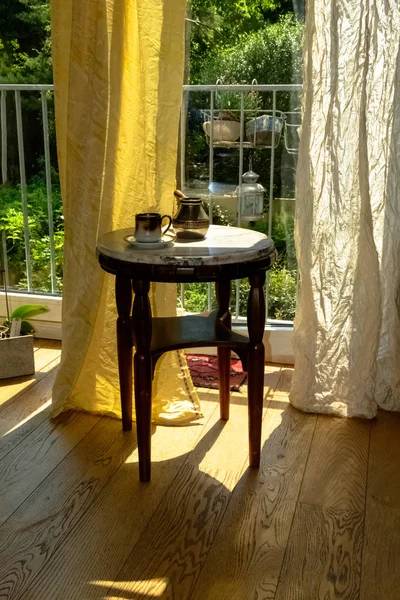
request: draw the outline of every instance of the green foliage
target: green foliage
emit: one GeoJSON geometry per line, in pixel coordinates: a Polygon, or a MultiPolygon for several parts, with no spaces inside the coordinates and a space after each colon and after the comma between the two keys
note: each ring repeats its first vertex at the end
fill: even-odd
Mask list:
{"type": "MultiPolygon", "coordinates": [[[[228,226],[234,226],[234,220],[231,214],[226,210],[222,208],[217,204],[212,204],[212,220],[213,224],[217,225],[228,226]]],[[[208,203],[204,201],[203,202],[204,207],[207,213],[209,213],[208,203]]]]}
{"type": "Polygon", "coordinates": [[[13,311],[10,317],[11,321],[15,318],[28,319],[41,314],[48,312],[48,308],[42,305],[21,305],[13,311]]]}
{"type": "MultiPolygon", "coordinates": [[[[289,270],[279,261],[269,273],[269,318],[275,320],[286,320],[290,321],[294,319],[296,306],[296,291],[297,287],[296,276],[296,271],[289,270]]],[[[189,312],[198,312],[200,313],[208,311],[208,283],[193,283],[185,285],[185,310],[189,312]]],[[[245,317],[247,313],[248,296],[250,288],[248,280],[240,280],[239,289],[239,313],[241,317],[245,317]]],[[[236,285],[234,281],[232,284],[231,303],[231,312],[235,315],[236,311],[235,290],[236,285]]],[[[216,306],[214,287],[212,285],[211,298],[211,309],[214,310],[216,306]]]]}
{"type": "Polygon", "coordinates": [[[48,308],[44,306],[40,305],[21,305],[13,311],[10,316],[10,320],[4,321],[2,329],[4,335],[4,327],[6,330],[6,336],[9,335],[9,330],[11,326],[11,322],[16,318],[22,319],[20,333],[22,335],[26,335],[33,334],[35,330],[32,324],[26,320],[36,316],[48,312],[48,308]]]}
{"type": "MultiPolygon", "coordinates": [[[[270,271],[268,276],[269,278],[269,286],[268,303],[269,309],[268,313],[269,319],[276,320],[286,320],[290,321],[294,319],[296,306],[296,298],[297,284],[296,279],[297,275],[296,271],[289,270],[284,266],[283,261],[279,259],[270,271]]],[[[239,301],[240,315],[245,317],[247,309],[247,304],[250,287],[247,280],[241,280],[240,284],[239,301]]]]}
{"type": "MultiPolygon", "coordinates": [[[[296,261],[296,257],[294,239],[294,213],[286,210],[280,210],[273,216],[272,223],[271,235],[280,258],[281,263],[293,270],[297,269],[296,261]]],[[[252,228],[256,231],[268,235],[268,230],[269,216],[267,211],[263,218],[253,224],[252,228]]],[[[276,198],[275,203],[281,201],[276,198]]]]}
{"type": "MultiPolygon", "coordinates": [[[[48,218],[46,185],[43,176],[38,176],[31,179],[27,186],[28,217],[30,240],[30,247],[32,267],[32,281],[34,290],[41,292],[51,292],[49,222],[48,218]]],[[[19,289],[25,289],[27,285],[25,259],[24,230],[24,222],[21,207],[21,198],[19,186],[7,184],[0,186],[0,229],[4,229],[6,233],[8,264],[9,268],[10,286],[19,289]]],[[[53,171],[53,209],[56,273],[58,289],[62,290],[62,277],[64,226],[62,213],[60,187],[57,173],[53,171]]]]}
{"type": "MultiPolygon", "coordinates": [[[[207,311],[208,307],[208,283],[191,283],[186,285],[185,286],[185,300],[184,305],[185,311],[190,312],[201,313],[207,311]]],[[[182,298],[181,299],[181,305],[183,305],[182,298]]]]}
{"type": "Polygon", "coordinates": [[[187,155],[189,166],[191,173],[190,179],[194,180],[201,176],[203,170],[203,166],[207,163],[209,151],[209,148],[206,137],[203,130],[196,129],[192,129],[187,138],[187,155]]]}
{"type": "MultiPolygon", "coordinates": [[[[1,0],[0,5],[0,83],[10,83],[41,84],[52,83],[51,39],[50,24],[50,8],[48,0],[1,0]]],[[[40,157],[44,155],[43,144],[41,105],[40,96],[37,92],[21,92],[21,100],[27,178],[37,174],[40,157]]],[[[6,97],[7,105],[8,153],[8,179],[14,183],[19,180],[19,168],[15,108],[13,94],[9,92],[6,97]]],[[[48,93],[48,103],[51,153],[55,165],[55,143],[53,93],[48,93]]]]}
{"type": "Polygon", "coordinates": [[[21,335],[30,335],[35,333],[35,329],[31,323],[27,321],[22,321],[21,325],[20,334],[21,335]]]}
{"type": "MultiPolygon", "coordinates": [[[[190,82],[195,83],[214,83],[219,77],[226,83],[250,83],[254,77],[261,83],[293,83],[301,81],[301,42],[303,25],[291,15],[294,6],[303,5],[303,0],[192,0],[188,16],[188,38],[190,49],[190,82]]],[[[3,0],[0,4],[0,83],[52,83],[49,0],[3,0]]],[[[50,273],[50,252],[46,187],[43,175],[43,144],[39,94],[21,94],[28,184],[28,217],[34,291],[50,292],[51,288],[50,273]]],[[[0,186],[0,229],[6,230],[10,281],[12,287],[22,289],[27,287],[25,266],[24,227],[19,184],[18,150],[15,133],[15,111],[9,94],[7,101],[9,184],[0,186]]],[[[293,236],[293,216],[284,212],[273,219],[273,236],[281,257],[270,274],[270,318],[293,319],[295,304],[296,276],[293,236]]],[[[189,117],[188,153],[191,179],[204,180],[204,167],[208,159],[209,148],[197,114],[197,126],[193,126],[191,119],[196,119],[196,109],[206,107],[205,96],[198,94],[197,100],[192,98],[193,117],[189,117]]],[[[62,254],[64,234],[60,191],[55,160],[55,137],[53,95],[49,94],[49,111],[51,154],[54,161],[53,190],[54,235],[58,289],[62,291],[62,254]]],[[[200,283],[186,286],[185,307],[187,311],[200,312],[208,309],[208,284],[200,283]]],[[[237,177],[237,153],[233,150],[229,157],[221,151],[215,153],[215,181],[229,171],[231,177],[237,177]]],[[[287,169],[290,181],[288,188],[292,187],[293,157],[283,166],[280,147],[275,154],[276,175],[274,193],[284,193],[280,180],[283,170],[287,169]]],[[[216,110],[240,110],[239,94],[223,93],[216,98],[216,110]]],[[[245,109],[252,112],[259,108],[270,108],[271,95],[247,94],[245,98],[245,109]]],[[[260,175],[260,181],[267,185],[269,173],[269,157],[261,152],[253,155],[253,167],[260,175]]],[[[213,205],[213,223],[227,225],[233,224],[230,214],[213,205]]],[[[277,98],[279,110],[290,110],[298,101],[281,92],[277,98]]],[[[241,281],[239,299],[240,313],[246,315],[248,281],[241,281]]],[[[267,217],[254,228],[266,232],[267,217]]],[[[212,290],[211,305],[215,308],[215,296],[212,290]]]]}
{"type": "Polygon", "coordinates": [[[298,272],[290,270],[278,262],[270,272],[270,279],[268,303],[269,305],[269,316],[271,319],[284,320],[293,320],[295,315],[297,283],[296,278],[298,272]]]}
{"type": "Polygon", "coordinates": [[[216,48],[203,59],[202,64],[198,77],[198,83],[213,83],[220,78],[224,83],[250,83],[255,77],[259,83],[278,84],[301,83],[302,57],[301,48],[302,44],[303,24],[292,15],[288,14],[281,17],[277,23],[267,24],[261,29],[240,37],[233,46],[222,49],[216,48]]]}
{"type": "Polygon", "coordinates": [[[218,54],[222,51],[235,45],[240,38],[250,33],[261,29],[268,23],[276,21],[280,14],[293,11],[293,5],[292,0],[191,0],[188,11],[189,20],[187,21],[188,29],[187,33],[190,37],[190,71],[192,83],[201,83],[201,76],[202,66],[205,56],[212,54],[218,54]]]}
{"type": "Polygon", "coordinates": [[[5,83],[21,82],[26,83],[51,83],[52,77],[50,31],[50,9],[49,2],[45,0],[3,0],[0,4],[0,82],[5,83]]]}
{"type": "MultiPolygon", "coordinates": [[[[293,320],[295,315],[297,284],[297,269],[294,244],[294,215],[290,212],[282,210],[274,216],[272,223],[272,237],[278,252],[278,259],[269,273],[269,318],[275,320],[293,320]]],[[[189,312],[204,312],[208,310],[208,283],[193,283],[185,286],[185,310],[189,312]]],[[[246,316],[248,296],[250,288],[247,280],[241,280],[239,286],[239,313],[242,317],[246,316]]],[[[253,224],[253,229],[268,235],[268,213],[263,219],[253,224]]],[[[235,290],[236,284],[232,282],[231,307],[232,314],[236,314],[236,294],[235,290]]],[[[231,225],[232,221],[231,216],[225,221],[218,222],[218,210],[214,213],[214,222],[218,224],[231,225]]],[[[211,308],[216,309],[215,293],[212,286],[211,297],[211,308]]]]}

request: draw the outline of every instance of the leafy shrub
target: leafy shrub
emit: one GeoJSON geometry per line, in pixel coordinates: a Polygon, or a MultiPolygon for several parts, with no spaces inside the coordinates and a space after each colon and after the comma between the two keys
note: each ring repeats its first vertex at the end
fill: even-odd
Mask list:
{"type": "MultiPolygon", "coordinates": [[[[270,273],[269,306],[269,316],[273,319],[292,320],[295,314],[296,292],[296,270],[287,268],[288,256],[294,253],[293,232],[293,215],[282,212],[273,220],[273,238],[281,256],[270,273]]],[[[51,292],[50,265],[50,251],[48,225],[46,185],[43,177],[35,177],[27,185],[33,287],[36,292],[51,292]]],[[[25,263],[24,227],[19,186],[4,185],[0,187],[0,229],[6,230],[10,284],[15,288],[24,290],[27,286],[25,263]]],[[[64,234],[60,191],[57,174],[53,172],[53,211],[54,215],[56,271],[58,290],[62,292],[62,263],[64,234]]],[[[185,309],[190,312],[203,312],[208,310],[208,283],[192,283],[185,286],[185,309]]],[[[246,316],[249,285],[247,280],[242,280],[240,284],[239,305],[241,316],[246,316]]],[[[232,217],[218,206],[213,205],[213,223],[223,225],[232,225],[232,217]]],[[[268,216],[255,224],[254,228],[266,234],[268,227],[268,216]]],[[[231,309],[234,314],[236,309],[235,294],[235,282],[232,282],[231,309]]],[[[215,290],[212,285],[211,298],[211,308],[216,308],[215,290]]]]}
{"type": "MultiPolygon", "coordinates": [[[[204,61],[198,83],[210,84],[215,83],[217,79],[221,79],[223,83],[236,84],[249,84],[255,77],[259,83],[278,84],[285,84],[302,83],[302,38],[304,25],[290,13],[281,17],[277,23],[267,24],[258,31],[241,36],[236,44],[231,47],[217,51],[208,55],[204,61]]],[[[291,105],[288,94],[280,94],[279,99],[279,108],[284,111],[289,110],[291,105]]],[[[264,100],[264,108],[271,108],[271,94],[264,100]]],[[[299,97],[294,102],[299,103],[299,97]]]]}
{"type": "MultiPolygon", "coordinates": [[[[208,310],[208,283],[192,283],[185,285],[185,296],[184,305],[185,311],[190,312],[200,313],[204,312],[208,310]]],[[[183,306],[182,298],[180,298],[181,304],[183,306]]],[[[178,288],[180,293],[180,285],[178,288]]]]}
{"type": "MultiPolygon", "coordinates": [[[[269,310],[269,318],[275,320],[286,320],[290,321],[294,319],[296,306],[296,271],[292,271],[287,269],[278,262],[269,273],[269,296],[268,300],[269,310]]],[[[185,286],[185,310],[189,312],[198,312],[200,313],[208,311],[208,283],[192,283],[185,286]]],[[[250,290],[249,280],[245,279],[240,281],[239,288],[239,312],[240,316],[245,317],[247,313],[248,294],[250,290]]],[[[231,304],[230,307],[232,314],[236,315],[236,297],[235,293],[236,283],[232,282],[231,304]]],[[[214,284],[211,287],[211,309],[214,310],[217,306],[215,297],[214,284]]]]}
{"type": "Polygon", "coordinates": [[[192,0],[188,3],[189,9],[190,23],[187,23],[187,32],[190,36],[190,72],[192,83],[204,83],[200,79],[205,55],[211,55],[218,56],[222,50],[236,46],[239,40],[254,32],[264,28],[267,24],[276,22],[282,14],[295,12],[300,18],[304,18],[304,0],[192,0]]]}
{"type": "MultiPolygon", "coordinates": [[[[226,47],[217,46],[209,51],[202,60],[202,66],[195,83],[214,84],[218,79],[227,84],[249,84],[255,78],[261,84],[285,84],[302,83],[302,50],[303,23],[290,14],[285,14],[275,23],[266,23],[262,28],[238,37],[237,43],[226,47]]],[[[209,149],[206,138],[202,130],[203,111],[209,108],[211,94],[203,92],[192,92],[189,99],[187,130],[187,180],[197,182],[208,178],[208,159],[209,149]]],[[[293,196],[297,157],[284,151],[282,139],[275,151],[274,166],[274,196],[293,196]]],[[[214,152],[214,180],[228,184],[237,183],[237,166],[239,159],[239,150],[216,148],[214,152]]],[[[272,110],[272,92],[254,93],[244,94],[246,118],[253,118],[257,113],[257,109],[272,110]]],[[[269,184],[271,163],[271,154],[269,150],[256,149],[253,153],[253,168],[260,176],[260,181],[266,188],[269,184]]],[[[224,91],[215,96],[215,116],[221,110],[232,110],[237,112],[240,108],[240,93],[224,91]]],[[[301,103],[300,92],[291,92],[281,91],[276,93],[276,108],[284,113],[297,110],[301,103]]],[[[248,168],[248,158],[246,154],[244,169],[248,168]]]]}
{"type": "Polygon", "coordinates": [[[276,266],[270,272],[268,305],[269,303],[269,318],[279,320],[293,320],[295,315],[296,305],[296,301],[297,281],[296,283],[297,272],[280,266],[278,261],[276,266]]]}
{"type": "MultiPolygon", "coordinates": [[[[278,252],[278,259],[269,273],[269,296],[268,300],[269,310],[269,318],[275,320],[293,320],[295,315],[297,284],[297,269],[294,244],[294,214],[283,210],[275,215],[272,224],[272,237],[278,252]]],[[[204,312],[208,310],[208,283],[193,283],[185,285],[185,310],[189,312],[204,312]]],[[[239,281],[239,314],[244,317],[247,313],[247,304],[250,287],[247,279],[239,281]]],[[[214,206],[213,215],[215,224],[232,225],[232,218],[228,215],[224,221],[223,212],[219,207],[214,206]]],[[[261,220],[253,224],[253,229],[268,235],[268,212],[261,220]]],[[[236,282],[232,282],[231,293],[231,312],[236,315],[236,282]]],[[[214,286],[211,285],[211,309],[215,309],[217,305],[215,295],[214,286]]],[[[178,286],[178,295],[180,295],[180,286],[178,286]]]]}
{"type": "MultiPolygon", "coordinates": [[[[281,266],[285,266],[293,270],[297,269],[294,239],[294,213],[282,210],[274,215],[272,222],[271,236],[273,240],[279,256],[281,266]]],[[[268,236],[269,211],[268,210],[262,219],[253,224],[253,229],[268,236]]]]}
{"type": "MultiPolygon", "coordinates": [[[[28,221],[29,227],[33,290],[40,292],[51,292],[50,255],[49,222],[47,208],[47,195],[46,184],[43,176],[32,177],[27,186],[28,221]]],[[[23,290],[27,287],[24,234],[24,223],[21,205],[21,194],[19,185],[4,184],[0,186],[0,228],[6,231],[7,254],[10,282],[11,287],[23,290]]],[[[62,274],[64,227],[62,212],[60,189],[57,172],[52,171],[53,184],[52,189],[56,277],[58,290],[62,291],[62,274]]]]}

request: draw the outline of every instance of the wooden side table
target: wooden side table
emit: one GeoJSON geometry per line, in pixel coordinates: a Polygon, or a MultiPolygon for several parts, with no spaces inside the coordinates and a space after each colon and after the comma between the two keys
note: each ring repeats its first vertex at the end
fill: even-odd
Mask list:
{"type": "Polygon", "coordinates": [[[171,350],[212,346],[217,347],[220,373],[220,403],[221,419],[229,420],[230,376],[230,358],[232,349],[238,354],[248,375],[249,449],[249,462],[251,467],[259,467],[260,455],[265,353],[263,341],[265,322],[265,302],[264,291],[265,273],[275,261],[276,253],[272,240],[260,233],[238,228],[211,226],[206,239],[198,242],[179,243],[159,249],[137,249],[127,244],[123,238],[134,233],[133,228],[106,233],[99,241],[97,248],[100,265],[107,272],[116,275],[117,335],[123,430],[132,429],[132,359],[134,346],[134,376],[140,481],[150,481],[151,467],[151,446],[152,380],[156,363],[163,353],[171,350]],[[187,283],[194,282],[215,282],[218,309],[209,316],[185,316],[153,319],[148,295],[151,282],[187,283]],[[250,284],[247,315],[249,338],[232,332],[229,306],[231,281],[248,277],[250,284]]]}

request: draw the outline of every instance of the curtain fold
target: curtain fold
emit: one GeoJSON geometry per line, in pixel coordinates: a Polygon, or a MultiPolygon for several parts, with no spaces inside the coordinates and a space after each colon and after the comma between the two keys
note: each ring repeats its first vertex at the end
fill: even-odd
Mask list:
{"type": "MultiPolygon", "coordinates": [[[[62,361],[53,392],[53,414],[72,408],[121,417],[116,348],[114,278],[101,271],[96,258],[96,239],[106,231],[133,226],[135,213],[149,211],[171,214],[173,208],[179,119],[184,61],[184,25],[186,0],[177,0],[51,0],[52,35],[58,155],[65,222],[62,361]]],[[[165,424],[183,424],[200,417],[198,400],[182,352],[173,352],[164,356],[157,366],[153,389],[153,420],[165,424]]],[[[176,313],[176,285],[157,284],[152,287],[151,300],[154,316],[168,316],[176,313]]]]}
{"type": "Polygon", "coordinates": [[[400,129],[399,86],[400,29],[399,6],[396,0],[310,0],[307,4],[302,132],[297,177],[295,235],[300,278],[295,327],[295,369],[290,399],[301,410],[371,418],[376,415],[378,406],[391,410],[400,410],[400,194],[400,129]]]}

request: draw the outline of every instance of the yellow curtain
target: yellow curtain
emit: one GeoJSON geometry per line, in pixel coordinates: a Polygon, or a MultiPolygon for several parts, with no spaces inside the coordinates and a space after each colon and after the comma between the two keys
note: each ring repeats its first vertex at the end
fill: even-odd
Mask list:
{"type": "MultiPolygon", "coordinates": [[[[52,34],[58,153],[65,221],[62,360],[53,395],[53,415],[74,408],[121,417],[116,349],[114,279],[100,269],[96,257],[96,239],[106,231],[133,226],[135,213],[149,211],[171,214],[173,207],[179,116],[184,60],[184,36],[185,0],[52,0],[52,34]]],[[[153,389],[153,418],[157,423],[182,424],[200,417],[198,401],[183,355],[174,351],[164,356],[157,366],[153,389]]],[[[173,315],[176,310],[176,285],[155,284],[152,289],[153,313],[157,316],[173,315]]]]}

